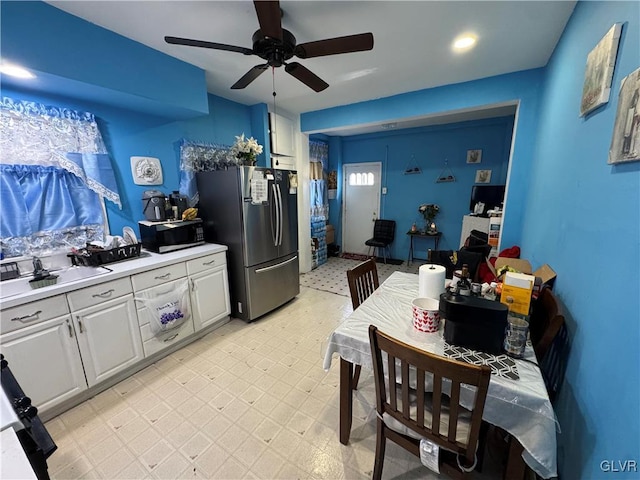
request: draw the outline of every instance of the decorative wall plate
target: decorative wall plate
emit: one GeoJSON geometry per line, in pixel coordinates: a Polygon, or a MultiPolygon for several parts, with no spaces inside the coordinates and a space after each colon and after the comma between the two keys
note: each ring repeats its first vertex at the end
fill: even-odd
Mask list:
{"type": "Polygon", "coordinates": [[[159,185],[163,183],[162,167],[158,158],[151,157],[131,156],[131,169],[134,182],[137,185],[159,185]]]}

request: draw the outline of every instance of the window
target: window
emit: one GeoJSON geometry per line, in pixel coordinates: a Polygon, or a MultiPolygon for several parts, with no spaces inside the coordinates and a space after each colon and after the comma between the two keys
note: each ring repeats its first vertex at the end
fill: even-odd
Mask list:
{"type": "Polygon", "coordinates": [[[42,255],[60,249],[68,250],[72,247],[84,247],[87,241],[103,240],[105,220],[102,198],[120,205],[120,200],[109,157],[92,113],[73,111],[63,107],[51,107],[33,102],[14,100],[4,96],[0,105],[0,127],[3,138],[3,147],[0,151],[0,188],[3,212],[0,218],[0,239],[3,254],[7,257],[26,255],[42,255]]]}
{"type": "Polygon", "coordinates": [[[374,174],[370,172],[363,172],[359,173],[351,173],[349,177],[349,186],[373,186],[375,183],[374,174]]]}

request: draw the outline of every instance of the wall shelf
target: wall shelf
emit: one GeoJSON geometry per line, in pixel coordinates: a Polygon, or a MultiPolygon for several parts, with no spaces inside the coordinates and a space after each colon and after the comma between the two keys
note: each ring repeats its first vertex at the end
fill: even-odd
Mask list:
{"type": "Polygon", "coordinates": [[[448,160],[445,160],[445,166],[440,173],[436,179],[435,183],[455,182],[456,180],[452,170],[448,167],[448,160]]]}

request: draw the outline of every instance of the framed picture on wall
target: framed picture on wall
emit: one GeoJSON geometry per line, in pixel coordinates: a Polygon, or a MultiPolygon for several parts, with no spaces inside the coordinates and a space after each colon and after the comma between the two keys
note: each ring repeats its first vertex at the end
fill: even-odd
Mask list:
{"type": "Polygon", "coordinates": [[[477,170],[476,172],[475,183],[479,183],[482,184],[486,183],[490,183],[491,179],[491,175],[492,171],[490,170],[477,170]]]}
{"type": "Polygon", "coordinates": [[[618,98],[618,103],[609,155],[608,163],[612,164],[636,161],[640,161],[640,67],[633,72],[621,81],[621,86],[618,98]]]}
{"type": "Polygon", "coordinates": [[[473,150],[468,150],[467,153],[466,163],[469,164],[476,164],[481,163],[482,151],[483,150],[477,149],[473,150]]]}
{"type": "Polygon", "coordinates": [[[586,70],[580,109],[580,116],[584,116],[596,108],[608,102],[617,54],[618,46],[622,27],[622,23],[616,23],[611,28],[587,56],[586,70]]]}

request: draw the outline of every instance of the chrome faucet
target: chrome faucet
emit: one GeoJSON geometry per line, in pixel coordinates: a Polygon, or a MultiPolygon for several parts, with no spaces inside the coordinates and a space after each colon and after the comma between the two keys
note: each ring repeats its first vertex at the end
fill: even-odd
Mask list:
{"type": "Polygon", "coordinates": [[[45,268],[44,270],[42,262],[37,256],[33,256],[32,259],[33,266],[34,268],[33,275],[35,278],[39,278],[44,277],[49,275],[49,273],[45,268]]]}

